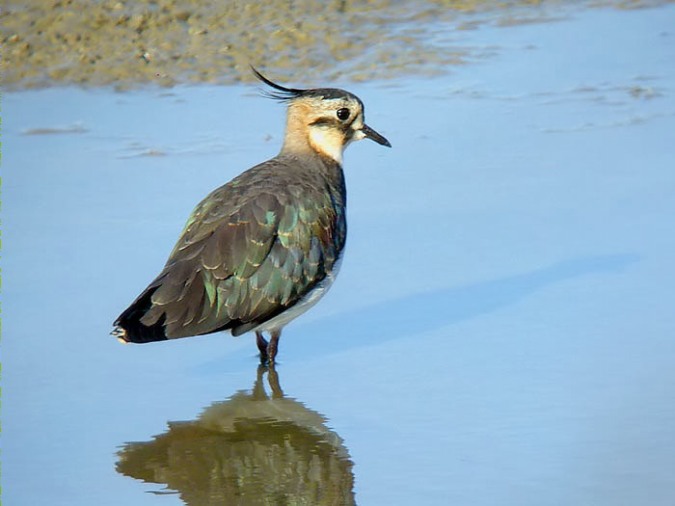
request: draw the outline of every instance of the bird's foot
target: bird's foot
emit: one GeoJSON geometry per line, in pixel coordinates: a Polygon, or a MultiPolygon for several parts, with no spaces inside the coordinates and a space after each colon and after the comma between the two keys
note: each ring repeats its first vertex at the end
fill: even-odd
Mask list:
{"type": "Polygon", "coordinates": [[[271,331],[270,341],[267,347],[267,354],[268,358],[267,361],[269,366],[273,367],[275,363],[275,359],[277,354],[278,348],[278,344],[280,336],[280,331],[271,331]]]}
{"type": "Polygon", "coordinates": [[[271,332],[271,338],[269,342],[266,340],[261,332],[256,332],[256,343],[260,353],[260,363],[272,367],[274,366],[278,348],[278,343],[280,336],[280,332],[271,332]]]}

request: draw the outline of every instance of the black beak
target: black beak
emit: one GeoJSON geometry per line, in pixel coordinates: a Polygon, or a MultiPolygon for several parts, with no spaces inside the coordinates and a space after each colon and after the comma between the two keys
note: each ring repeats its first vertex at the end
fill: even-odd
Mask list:
{"type": "Polygon", "coordinates": [[[390,142],[383,136],[368,126],[364,124],[361,130],[365,136],[365,137],[370,139],[381,145],[388,147],[392,147],[391,146],[390,142]]]}

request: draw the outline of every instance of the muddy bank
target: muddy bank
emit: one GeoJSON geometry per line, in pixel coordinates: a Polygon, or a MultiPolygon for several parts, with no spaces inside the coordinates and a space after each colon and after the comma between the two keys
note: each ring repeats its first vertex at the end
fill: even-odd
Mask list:
{"type": "MultiPolygon", "coordinates": [[[[570,10],[564,2],[525,0],[513,1],[430,0],[425,2],[397,2],[393,0],[338,0],[327,3],[322,2],[275,0],[265,2],[186,0],[154,0],[139,2],[124,0],[33,0],[27,1],[9,0],[0,12],[2,27],[2,84],[7,89],[39,87],[67,84],[94,86],[115,84],[120,89],[148,82],[163,86],[194,82],[227,83],[250,79],[249,64],[274,70],[276,77],[292,79],[302,67],[304,81],[384,79],[405,73],[439,74],[450,66],[482,57],[485,49],[463,47],[456,34],[484,23],[515,24],[552,20],[570,10]]],[[[668,1],[633,1],[577,2],[574,9],[599,6],[625,8],[646,7],[668,1]]]]}

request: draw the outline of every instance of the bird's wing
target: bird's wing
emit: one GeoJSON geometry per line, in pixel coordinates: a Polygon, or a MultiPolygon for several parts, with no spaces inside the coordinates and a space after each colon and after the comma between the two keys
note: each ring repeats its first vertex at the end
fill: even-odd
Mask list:
{"type": "Polygon", "coordinates": [[[327,192],[298,185],[290,185],[283,188],[257,188],[255,192],[248,191],[246,185],[239,187],[236,180],[216,190],[197,206],[190,218],[163,271],[147,289],[152,291],[149,308],[140,321],[145,327],[152,327],[162,321],[167,339],[201,334],[263,322],[292,306],[322,280],[337,258],[344,239],[334,237],[340,216],[327,192]]]}

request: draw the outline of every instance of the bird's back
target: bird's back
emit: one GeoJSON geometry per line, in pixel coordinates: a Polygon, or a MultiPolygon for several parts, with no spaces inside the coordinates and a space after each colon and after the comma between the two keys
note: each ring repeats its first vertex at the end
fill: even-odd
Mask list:
{"type": "Polygon", "coordinates": [[[346,195],[342,169],[337,162],[322,156],[300,157],[282,154],[245,172],[207,196],[193,211],[162,272],[116,321],[121,337],[129,342],[147,342],[209,333],[229,329],[236,335],[257,327],[299,303],[331,273],[344,247],[346,235],[345,207],[346,195]]]}

